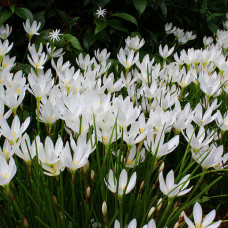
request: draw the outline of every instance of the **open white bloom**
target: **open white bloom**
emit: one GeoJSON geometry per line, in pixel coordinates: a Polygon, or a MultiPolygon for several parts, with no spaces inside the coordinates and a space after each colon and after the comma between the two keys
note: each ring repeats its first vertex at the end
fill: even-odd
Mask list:
{"type": "Polygon", "coordinates": [[[25,24],[23,23],[24,28],[27,34],[31,36],[35,35],[39,35],[38,31],[41,25],[41,23],[40,21],[37,25],[37,21],[33,21],[32,25],[31,23],[30,25],[30,21],[28,18],[25,23],[25,24]]]}
{"type": "Polygon", "coordinates": [[[39,138],[37,136],[36,138],[33,142],[31,146],[31,144],[29,135],[26,132],[21,139],[21,143],[20,145],[21,149],[17,148],[15,151],[15,154],[19,157],[24,160],[26,164],[30,165],[31,164],[31,160],[36,156],[36,145],[38,148],[38,142],[39,138]]]}
{"type": "Polygon", "coordinates": [[[2,135],[8,139],[11,145],[14,145],[15,143],[19,143],[22,133],[26,130],[30,122],[30,117],[27,118],[21,126],[19,118],[16,114],[12,122],[11,129],[9,126],[5,118],[3,116],[0,120],[0,125],[2,129],[1,132],[2,135]]]}
{"type": "Polygon", "coordinates": [[[110,191],[114,193],[117,191],[118,196],[121,197],[124,193],[127,194],[133,189],[136,183],[136,172],[134,172],[129,181],[128,183],[128,178],[127,171],[124,169],[123,169],[120,174],[118,183],[118,187],[117,184],[117,180],[112,170],[109,171],[108,177],[108,181],[106,182],[105,178],[104,180],[106,185],[110,191]]]}
{"type": "Polygon", "coordinates": [[[193,208],[193,212],[194,224],[184,213],[184,218],[189,228],[217,228],[220,226],[221,220],[218,221],[212,224],[211,224],[215,218],[216,212],[217,211],[213,210],[202,219],[202,214],[203,214],[201,205],[197,202],[196,202],[193,208]]]}
{"type": "Polygon", "coordinates": [[[46,46],[47,52],[50,59],[50,57],[53,58],[59,57],[63,55],[64,55],[63,48],[57,49],[56,51],[56,47],[52,48],[49,46],[51,44],[47,43],[46,46]]]}
{"type": "Polygon", "coordinates": [[[0,156],[0,184],[1,186],[5,186],[8,185],[16,173],[17,169],[15,162],[13,158],[10,158],[9,163],[7,162],[5,157],[1,155],[0,156]]]}
{"type": "Polygon", "coordinates": [[[107,10],[105,9],[101,9],[101,7],[99,7],[99,10],[98,8],[96,14],[99,18],[100,16],[105,17],[105,16],[107,12],[107,10]]]}
{"type": "Polygon", "coordinates": [[[164,59],[165,59],[170,56],[173,52],[174,51],[174,47],[172,47],[169,51],[168,49],[168,45],[164,45],[166,46],[162,49],[162,48],[161,44],[159,47],[159,53],[163,58],[164,59]]]}
{"type": "Polygon", "coordinates": [[[186,175],[185,177],[181,179],[179,183],[177,184],[174,183],[174,173],[172,169],[167,175],[166,178],[166,182],[164,179],[163,175],[163,171],[160,172],[159,177],[160,189],[163,193],[164,194],[171,198],[172,197],[177,196],[181,196],[189,192],[192,188],[193,187],[186,189],[190,181],[188,179],[190,175],[191,174],[186,175]]]}
{"type": "Polygon", "coordinates": [[[50,40],[54,42],[55,40],[58,41],[60,40],[60,37],[58,36],[64,35],[60,33],[60,29],[58,30],[57,28],[54,32],[54,29],[51,33],[50,31],[48,38],[49,36],[50,40]]]}
{"type": "Polygon", "coordinates": [[[7,26],[2,25],[0,28],[0,38],[4,40],[6,40],[8,38],[12,31],[12,27],[7,24],[5,25],[7,26]]]}
{"type": "Polygon", "coordinates": [[[36,69],[42,69],[44,68],[43,64],[44,65],[46,61],[48,56],[44,53],[44,52],[40,54],[35,51],[36,50],[30,49],[30,53],[32,58],[30,58],[29,54],[27,57],[31,65],[36,69]]]}
{"type": "Polygon", "coordinates": [[[137,51],[138,50],[144,45],[145,41],[143,38],[141,39],[137,36],[131,38],[129,35],[126,40],[125,38],[125,41],[127,46],[130,50],[133,49],[137,51]]]}
{"type": "Polygon", "coordinates": [[[63,155],[64,159],[64,165],[73,173],[75,173],[76,170],[84,166],[86,163],[88,159],[90,154],[94,151],[96,147],[94,145],[92,149],[91,146],[91,141],[86,142],[86,136],[87,135],[83,134],[78,137],[77,144],[75,142],[73,138],[71,138],[71,142],[70,140],[72,151],[73,149],[73,157],[72,157],[70,149],[68,142],[65,147],[65,151],[63,155]]]}
{"type": "Polygon", "coordinates": [[[14,155],[15,151],[15,147],[11,145],[10,144],[8,140],[6,139],[5,138],[4,144],[2,150],[0,146],[0,155],[4,156],[5,157],[7,161],[14,155]]]}
{"type": "Polygon", "coordinates": [[[164,145],[165,136],[165,132],[162,130],[155,132],[154,130],[150,130],[147,135],[147,139],[144,141],[144,145],[148,151],[149,151],[158,158],[170,153],[179,145],[179,135],[176,136],[171,139],[166,143],[164,145]]]}
{"type": "Polygon", "coordinates": [[[12,49],[13,45],[13,44],[12,42],[9,46],[9,42],[10,41],[6,40],[2,43],[1,39],[0,41],[0,56],[4,56],[5,55],[12,49]]]}
{"type": "Polygon", "coordinates": [[[52,140],[48,135],[45,140],[45,147],[39,146],[38,151],[38,158],[42,164],[43,169],[44,169],[48,172],[44,172],[44,174],[51,176],[55,176],[60,174],[60,171],[63,171],[65,167],[62,160],[62,154],[64,150],[63,143],[61,137],[59,137],[55,145],[55,147],[52,140]]]}
{"type": "Polygon", "coordinates": [[[227,131],[228,129],[228,112],[224,114],[224,115],[223,117],[221,113],[218,109],[217,114],[216,123],[219,128],[223,131],[227,131]]]}
{"type": "MultiPolygon", "coordinates": [[[[144,225],[143,228],[156,228],[156,225],[154,220],[152,219],[147,223],[149,224],[144,225]]],[[[166,228],[167,228],[167,227],[166,226],[166,228]]]]}
{"type": "Polygon", "coordinates": [[[222,154],[223,156],[223,145],[222,145],[218,147],[217,148],[215,144],[210,145],[212,146],[206,145],[199,150],[198,152],[194,153],[192,149],[192,157],[199,165],[200,163],[203,169],[207,169],[211,167],[218,166],[222,163],[223,159],[222,154]]]}
{"type": "Polygon", "coordinates": [[[189,124],[186,129],[186,136],[182,130],[182,133],[183,135],[188,142],[189,143],[190,141],[190,145],[193,149],[195,153],[196,152],[201,148],[204,146],[209,144],[213,139],[213,132],[210,134],[205,138],[206,135],[205,130],[203,126],[201,126],[196,137],[195,132],[193,125],[189,124]]]}
{"type": "Polygon", "coordinates": [[[118,54],[117,53],[117,57],[119,61],[126,69],[130,69],[130,67],[136,63],[138,61],[139,57],[139,53],[138,52],[135,57],[135,54],[135,53],[133,49],[128,53],[127,53],[121,48],[118,54]]]}
{"type": "MultiPolygon", "coordinates": [[[[137,223],[136,219],[134,219],[125,227],[128,228],[137,228],[137,223]]],[[[115,219],[114,228],[120,228],[120,223],[117,219],[116,221],[115,219]]]]}

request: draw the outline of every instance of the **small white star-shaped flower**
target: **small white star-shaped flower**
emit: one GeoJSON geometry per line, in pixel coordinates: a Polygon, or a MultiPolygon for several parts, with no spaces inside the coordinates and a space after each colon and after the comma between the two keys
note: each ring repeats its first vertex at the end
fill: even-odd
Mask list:
{"type": "Polygon", "coordinates": [[[107,10],[105,9],[101,9],[101,7],[98,8],[100,9],[98,9],[96,14],[98,17],[103,16],[101,17],[105,17],[106,13],[107,10]]]}
{"type": "Polygon", "coordinates": [[[59,36],[64,34],[60,34],[60,28],[58,31],[57,28],[54,32],[54,29],[51,33],[50,31],[48,38],[49,37],[51,41],[52,39],[53,43],[55,40],[59,41],[60,39],[60,37],[59,36]]]}

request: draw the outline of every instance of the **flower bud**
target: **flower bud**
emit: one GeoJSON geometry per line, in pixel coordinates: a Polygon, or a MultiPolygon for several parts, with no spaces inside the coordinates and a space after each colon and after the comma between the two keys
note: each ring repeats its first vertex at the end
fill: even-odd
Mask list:
{"type": "Polygon", "coordinates": [[[161,164],[159,169],[159,173],[163,171],[165,166],[165,163],[163,161],[162,164],[161,164]]]}
{"type": "Polygon", "coordinates": [[[24,227],[27,227],[25,228],[29,227],[28,221],[27,220],[25,216],[24,218],[24,227]]]}
{"type": "Polygon", "coordinates": [[[91,179],[93,182],[95,175],[95,174],[94,170],[91,170],[91,179]]]}
{"type": "Polygon", "coordinates": [[[87,187],[86,190],[86,198],[88,199],[90,196],[90,187],[87,187]]]}
{"type": "Polygon", "coordinates": [[[157,203],[157,210],[159,211],[161,209],[162,203],[162,198],[160,198],[157,203]]]}
{"type": "Polygon", "coordinates": [[[143,180],[140,186],[139,193],[140,194],[141,193],[145,183],[145,179],[144,182],[143,180]]]}
{"type": "Polygon", "coordinates": [[[182,211],[179,217],[179,221],[183,219],[184,217],[184,213],[185,215],[184,211],[182,211]]]}
{"type": "Polygon", "coordinates": [[[179,222],[176,222],[174,226],[174,228],[178,228],[179,226],[179,222]]]}
{"type": "Polygon", "coordinates": [[[102,205],[102,212],[103,216],[106,216],[107,212],[107,205],[105,200],[102,205]]]}
{"type": "Polygon", "coordinates": [[[89,160],[87,160],[86,164],[82,167],[83,169],[84,174],[86,174],[89,169],[89,160]]]}
{"type": "Polygon", "coordinates": [[[155,210],[155,209],[154,205],[150,210],[148,214],[147,219],[149,220],[155,210]]]}

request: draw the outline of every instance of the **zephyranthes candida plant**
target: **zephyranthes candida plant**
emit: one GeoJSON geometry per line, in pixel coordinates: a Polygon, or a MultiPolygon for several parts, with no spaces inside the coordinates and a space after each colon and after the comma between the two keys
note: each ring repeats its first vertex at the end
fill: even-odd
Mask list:
{"type": "MultiPolygon", "coordinates": [[[[95,56],[81,54],[75,57],[75,62],[65,61],[63,48],[57,49],[58,43],[61,38],[60,29],[49,34],[50,43],[36,45],[32,42],[39,33],[40,23],[27,21],[23,25],[29,37],[27,60],[31,70],[27,75],[23,70],[15,71],[15,57],[10,57],[10,52],[14,45],[7,40],[12,28],[6,24],[4,31],[9,31],[0,42],[1,57],[0,88],[0,131],[1,135],[0,166],[0,183],[5,189],[0,196],[5,206],[4,213],[10,212],[10,224],[22,223],[35,227],[39,224],[49,227],[65,226],[88,227],[126,227],[166,227],[218,227],[222,221],[211,224],[215,216],[215,210],[203,218],[200,202],[209,200],[209,189],[225,176],[228,155],[224,149],[223,143],[227,146],[227,109],[226,102],[228,87],[227,37],[228,31],[218,30],[216,39],[204,38],[205,48],[196,50],[192,48],[176,52],[175,47],[195,38],[193,34],[167,24],[165,29],[168,34],[174,34],[178,42],[175,46],[162,45],[158,47],[162,62],[157,62],[147,54],[141,57],[140,48],[146,43],[142,37],[127,37],[125,48],[120,48],[117,58],[119,63],[114,67],[107,49],[95,50],[95,56]],[[193,220],[191,213],[193,204],[193,220]]],[[[7,224],[7,220],[1,215],[1,224],[7,224]]]]}

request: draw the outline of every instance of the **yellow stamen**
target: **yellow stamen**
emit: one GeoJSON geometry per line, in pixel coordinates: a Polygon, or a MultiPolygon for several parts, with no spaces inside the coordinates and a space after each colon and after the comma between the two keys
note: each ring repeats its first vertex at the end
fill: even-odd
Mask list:
{"type": "Polygon", "coordinates": [[[13,131],[13,137],[17,136],[16,135],[16,131],[13,131]]]}
{"type": "Polygon", "coordinates": [[[52,121],[53,117],[54,116],[49,116],[49,121],[52,121]]]}
{"type": "Polygon", "coordinates": [[[7,64],[2,64],[2,68],[5,69],[7,66],[7,64]]]}

